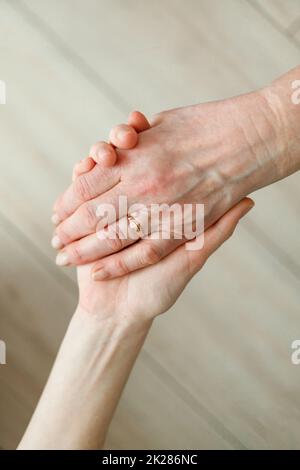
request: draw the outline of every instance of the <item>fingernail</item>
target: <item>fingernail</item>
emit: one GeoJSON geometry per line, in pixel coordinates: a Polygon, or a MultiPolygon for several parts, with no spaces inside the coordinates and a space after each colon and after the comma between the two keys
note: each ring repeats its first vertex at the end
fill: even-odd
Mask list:
{"type": "Polygon", "coordinates": [[[63,244],[60,239],[56,234],[52,239],[51,242],[52,247],[55,249],[59,249],[63,247],[63,244]]]}
{"type": "Polygon", "coordinates": [[[51,218],[52,223],[55,225],[57,225],[60,221],[59,216],[55,213],[54,213],[51,218]]]}
{"type": "Polygon", "coordinates": [[[95,281],[99,281],[107,279],[109,276],[109,274],[102,268],[100,268],[100,269],[92,273],[92,279],[95,281]]]}
{"type": "Polygon", "coordinates": [[[69,257],[67,253],[65,252],[61,252],[60,254],[59,252],[56,258],[56,264],[59,266],[67,266],[65,265],[69,264],[69,257]]]}

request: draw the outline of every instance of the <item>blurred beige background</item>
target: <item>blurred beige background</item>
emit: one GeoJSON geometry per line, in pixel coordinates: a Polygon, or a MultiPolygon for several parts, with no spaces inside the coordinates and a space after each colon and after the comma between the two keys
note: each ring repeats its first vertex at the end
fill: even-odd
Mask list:
{"type": "MultiPolygon", "coordinates": [[[[0,338],[7,343],[7,365],[0,367],[0,448],[15,448],[39,396],[68,321],[75,307],[77,294],[74,272],[56,268],[50,242],[52,228],[50,220],[52,202],[69,181],[73,164],[86,155],[92,142],[107,138],[110,126],[124,121],[131,109],[140,109],[148,115],[167,108],[223,98],[260,87],[300,62],[300,0],[34,0],[0,0],[0,79],[7,83],[7,105],[0,105],[0,226],[1,248],[0,287],[0,338]]],[[[107,443],[108,448],[146,448],[253,449],[300,448],[300,367],[291,364],[291,342],[300,338],[300,178],[299,174],[254,195],[257,207],[240,225],[234,236],[211,260],[193,281],[172,311],[157,321],[136,366],[113,422],[107,443]]]]}

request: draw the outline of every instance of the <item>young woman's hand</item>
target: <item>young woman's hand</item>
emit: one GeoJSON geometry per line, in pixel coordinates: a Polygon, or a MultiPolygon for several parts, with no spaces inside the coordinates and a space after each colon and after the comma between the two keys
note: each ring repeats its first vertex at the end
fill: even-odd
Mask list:
{"type": "MultiPolygon", "coordinates": [[[[97,271],[101,269],[101,264],[89,264],[78,267],[79,304],[82,309],[90,313],[97,313],[107,316],[118,314],[126,317],[131,316],[151,319],[169,309],[175,302],[189,281],[203,266],[206,261],[233,233],[239,221],[254,205],[251,199],[245,198],[228,212],[205,232],[203,249],[192,251],[187,250],[185,245],[180,246],[157,264],[153,258],[153,264],[145,268],[114,279],[109,279],[101,281],[95,281],[97,271]]],[[[152,258],[151,243],[145,245],[143,256],[152,258]]]]}

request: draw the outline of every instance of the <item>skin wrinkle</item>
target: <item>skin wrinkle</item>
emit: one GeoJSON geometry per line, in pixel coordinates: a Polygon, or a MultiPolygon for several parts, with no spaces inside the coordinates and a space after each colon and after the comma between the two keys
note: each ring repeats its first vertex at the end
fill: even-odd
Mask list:
{"type": "MultiPolygon", "coordinates": [[[[187,203],[194,200],[200,202],[207,200],[210,195],[214,197],[210,201],[211,209],[208,205],[208,220],[212,218],[209,215],[210,212],[215,212],[215,207],[222,199],[228,209],[232,202],[232,196],[230,191],[231,185],[227,189],[225,183],[228,178],[221,173],[221,169],[216,170],[214,163],[209,158],[206,162],[202,157],[202,168],[195,167],[195,164],[185,160],[182,164],[182,167],[189,176],[189,180],[190,186],[189,190],[180,191],[181,185],[176,185],[176,192],[170,184],[170,194],[167,198],[165,193],[165,199],[170,204],[176,203],[176,201],[184,199],[187,203]]],[[[178,151],[173,141],[171,144],[165,147],[170,151],[178,151]]],[[[176,174],[175,181],[181,181],[182,175],[180,171],[176,174]]],[[[153,194],[150,193],[148,202],[149,204],[153,203],[153,194]]],[[[174,170],[171,164],[170,169],[168,173],[174,177],[174,170]]],[[[216,145],[214,141],[209,145],[213,149],[216,145]]],[[[194,153],[199,153],[199,149],[196,145],[195,148],[194,153]]],[[[149,193],[149,190],[144,188],[145,194],[149,193]]],[[[163,203],[159,199],[158,204],[163,203]]],[[[141,176],[141,181],[143,180],[143,176],[141,176]]],[[[181,201],[182,205],[185,202],[181,201]]]]}
{"type": "MultiPolygon", "coordinates": [[[[249,142],[249,150],[253,157],[251,165],[248,165],[248,171],[245,171],[241,176],[246,180],[253,181],[252,185],[256,186],[257,184],[258,170],[266,174],[266,164],[273,159],[269,157],[269,153],[267,149],[267,151],[262,151],[263,148],[266,148],[265,141],[261,134],[258,130],[252,117],[249,113],[249,120],[251,124],[251,127],[254,132],[256,136],[254,140],[256,144],[252,146],[249,138],[249,142]],[[260,152],[256,151],[257,148],[259,148],[260,152]]],[[[247,132],[244,132],[245,140],[247,140],[248,138],[247,132]]]]}
{"type": "MultiPolygon", "coordinates": [[[[293,172],[300,164],[300,141],[295,130],[300,121],[300,107],[292,106],[289,94],[290,76],[297,78],[300,72],[299,67],[280,79],[279,86],[273,84],[281,98],[281,103],[285,99],[285,124],[272,126],[272,116],[262,104],[260,91],[221,102],[170,111],[161,115],[161,120],[166,126],[165,138],[174,140],[169,147],[169,154],[163,151],[168,145],[159,144],[161,134],[153,132],[150,139],[156,140],[157,155],[152,153],[149,141],[145,145],[146,150],[133,165],[128,161],[128,182],[131,200],[137,199],[141,195],[134,188],[135,177],[142,175],[141,185],[147,186],[154,198],[164,201],[166,196],[180,203],[204,201],[210,223],[219,220],[205,232],[205,243],[201,252],[185,250],[183,246],[174,251],[174,245],[168,245],[168,251],[149,243],[150,249],[139,253],[146,263],[133,264],[130,274],[117,273],[115,278],[96,283],[90,274],[92,266],[87,264],[78,268],[79,302],[85,301],[86,313],[79,305],[74,315],[40,403],[19,448],[26,449],[72,448],[76,449],[97,448],[104,440],[108,426],[121,393],[154,318],[170,308],[174,303],[193,274],[201,269],[205,260],[233,233],[239,219],[253,207],[253,203],[247,198],[228,211],[228,199],[223,195],[229,190],[232,204],[252,189],[257,189],[293,172]],[[274,173],[269,170],[273,161],[268,156],[274,136],[273,130],[277,138],[278,168],[274,173]],[[166,179],[159,177],[160,173],[170,170],[170,165],[175,165],[166,179]],[[182,165],[182,159],[191,163],[191,153],[196,159],[193,165],[182,165]],[[197,174],[199,186],[194,185],[194,168],[198,168],[197,174]],[[184,141],[195,133],[195,139],[191,144],[184,141]],[[168,122],[172,123],[173,133],[168,126],[168,122]],[[208,120],[203,132],[204,119],[208,120]],[[159,187],[154,183],[158,176],[159,187]],[[178,194],[182,194],[182,199],[178,201],[178,194]],[[290,137],[294,142],[292,146],[289,141],[290,137]],[[196,147],[200,151],[195,155],[196,147]],[[284,145],[286,137],[288,145],[284,145]]],[[[106,199],[115,203],[120,190],[110,193],[106,199]]],[[[222,422],[214,419],[214,423],[222,430],[222,422]]],[[[87,212],[81,211],[83,222],[87,212]]],[[[80,218],[75,221],[80,226],[80,218]]]]}
{"type": "MultiPolygon", "coordinates": [[[[115,203],[118,193],[127,195],[129,204],[139,202],[148,205],[152,203],[182,204],[187,203],[205,204],[205,216],[206,228],[217,220],[236,203],[248,194],[276,181],[296,170],[300,163],[299,154],[300,138],[295,138],[300,106],[291,105],[290,89],[293,78],[299,77],[299,67],[271,85],[268,96],[264,89],[220,101],[184,107],[166,111],[155,116],[154,126],[139,134],[139,143],[134,149],[118,151],[121,160],[116,164],[121,182],[110,193],[99,197],[96,202],[111,196],[109,201],[115,203]],[[286,140],[288,136],[293,142],[286,151],[286,140]],[[283,111],[278,103],[285,107],[283,111]],[[286,131],[287,125],[291,129],[286,131]]],[[[84,213],[79,211],[69,226],[73,242],[87,235],[89,228],[84,219],[84,213]]],[[[63,206],[73,202],[67,196],[63,201],[61,212],[65,213],[63,206]]],[[[91,262],[91,251],[87,249],[87,257],[91,262]]],[[[165,249],[175,248],[171,241],[165,249]]],[[[56,230],[63,232],[63,226],[56,230]]],[[[108,264],[114,259],[112,254],[108,264]]],[[[96,252],[94,261],[98,260],[96,252]]],[[[137,251],[132,250],[133,256],[137,251]]]]}
{"type": "Polygon", "coordinates": [[[250,109],[248,113],[244,118],[242,123],[241,121],[236,119],[236,124],[242,134],[244,142],[247,144],[247,149],[242,155],[248,155],[247,161],[247,165],[243,165],[243,166],[239,173],[235,172],[235,176],[231,180],[236,186],[242,183],[248,182],[248,193],[250,193],[257,188],[259,178],[260,178],[261,169],[263,170],[262,173],[266,173],[266,164],[271,160],[269,156],[269,151],[266,145],[266,136],[268,136],[272,126],[267,126],[266,131],[266,135],[263,135],[258,129],[255,121],[261,117],[261,114],[255,119],[255,115],[257,115],[257,108],[254,116],[250,109]]]}
{"type": "Polygon", "coordinates": [[[276,90],[277,80],[271,84],[271,86],[263,89],[261,93],[266,102],[267,105],[270,112],[274,116],[274,120],[277,124],[277,134],[280,134],[280,139],[277,140],[281,143],[281,152],[278,152],[280,156],[284,154],[286,155],[284,166],[280,160],[277,165],[277,171],[280,179],[291,173],[299,168],[299,163],[294,157],[295,150],[292,145],[296,146],[296,151],[299,146],[299,142],[295,145],[294,142],[296,141],[298,133],[296,125],[296,130],[293,131],[293,136],[288,134],[292,132],[293,124],[291,120],[290,120],[286,111],[287,108],[283,99],[283,95],[286,99],[285,93],[280,94],[281,85],[279,85],[279,92],[276,90]]]}
{"type": "MultiPolygon", "coordinates": [[[[276,160],[277,160],[278,156],[284,151],[284,147],[283,145],[281,146],[279,141],[277,137],[276,129],[274,124],[274,120],[272,120],[270,115],[264,107],[263,108],[262,106],[261,111],[270,129],[270,138],[265,140],[265,144],[268,148],[269,154],[269,158],[276,160]]],[[[259,133],[259,129],[257,129],[258,134],[259,133]]]]}
{"type": "MultiPolygon", "coordinates": [[[[285,116],[284,112],[281,111],[284,107],[281,100],[279,95],[274,92],[271,87],[269,87],[262,90],[261,93],[262,98],[264,99],[269,111],[273,116],[277,122],[277,127],[283,129],[283,130],[288,128],[288,121],[285,116]]],[[[284,132],[283,138],[284,137],[283,147],[285,148],[288,147],[289,140],[284,132]]]]}
{"type": "MultiPolygon", "coordinates": [[[[274,179],[279,180],[285,177],[289,174],[298,169],[297,158],[295,158],[295,149],[297,152],[297,144],[293,150],[291,142],[296,142],[295,134],[292,134],[293,120],[289,123],[288,117],[286,115],[283,110],[284,108],[281,98],[273,91],[271,86],[270,88],[262,90],[262,94],[268,108],[263,108],[266,117],[269,121],[272,128],[274,136],[271,142],[275,144],[270,152],[274,159],[274,179]]],[[[285,109],[289,109],[286,106],[285,109]]]]}

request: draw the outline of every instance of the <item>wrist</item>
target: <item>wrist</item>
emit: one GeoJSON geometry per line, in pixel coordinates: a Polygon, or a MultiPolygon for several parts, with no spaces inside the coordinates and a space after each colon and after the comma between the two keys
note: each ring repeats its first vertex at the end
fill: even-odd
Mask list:
{"type": "Polygon", "coordinates": [[[96,309],[88,310],[79,304],[78,305],[73,316],[72,321],[82,325],[85,328],[92,328],[95,333],[99,334],[98,339],[110,340],[111,341],[121,340],[125,338],[129,338],[136,336],[146,336],[152,324],[153,320],[142,316],[134,315],[131,312],[116,310],[96,309]]]}
{"type": "Polygon", "coordinates": [[[272,83],[260,91],[261,94],[265,100],[268,111],[273,123],[274,128],[276,131],[276,140],[278,144],[277,159],[276,157],[277,180],[281,179],[300,169],[300,104],[297,100],[293,100],[293,94],[294,90],[292,85],[295,78],[293,71],[272,83]]]}
{"type": "MultiPolygon", "coordinates": [[[[237,202],[254,191],[275,181],[280,178],[279,164],[278,159],[284,151],[285,145],[279,130],[277,120],[269,108],[269,103],[261,90],[238,96],[222,101],[210,103],[202,108],[200,104],[197,109],[197,113],[201,118],[205,110],[207,116],[211,114],[214,118],[213,125],[205,128],[205,131],[198,131],[203,140],[199,144],[200,152],[198,152],[199,158],[196,157],[196,166],[199,171],[200,179],[205,173],[211,189],[222,191],[227,197],[223,198],[224,204],[231,205],[237,202]],[[206,148],[208,140],[208,159],[202,149],[206,148]]],[[[198,118],[199,125],[201,128],[201,119],[198,118]]]]}
{"type": "Polygon", "coordinates": [[[244,158],[233,168],[232,175],[234,184],[237,180],[238,194],[238,198],[243,197],[263,187],[273,183],[281,178],[281,172],[280,165],[281,157],[285,150],[285,140],[281,130],[277,115],[271,107],[263,89],[248,94],[240,96],[236,98],[235,106],[239,109],[236,115],[238,118],[236,124],[243,138],[241,145],[241,150],[244,158]]]}

